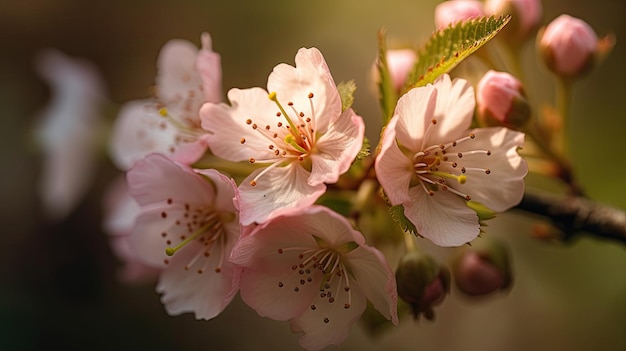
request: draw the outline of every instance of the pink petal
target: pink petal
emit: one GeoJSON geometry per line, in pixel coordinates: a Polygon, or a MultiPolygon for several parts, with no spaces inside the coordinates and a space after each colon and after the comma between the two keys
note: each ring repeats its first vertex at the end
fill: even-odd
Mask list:
{"type": "Polygon", "coordinates": [[[301,48],[296,55],[295,59],[296,67],[285,64],[278,64],[268,78],[268,92],[277,92],[277,97],[284,105],[292,101],[297,110],[308,113],[310,109],[309,93],[313,93],[314,117],[317,132],[324,134],[328,126],[336,120],[341,115],[341,101],[335,84],[328,67],[320,51],[315,48],[301,48]]]}
{"type": "Polygon", "coordinates": [[[479,226],[477,214],[465,205],[465,200],[456,195],[446,191],[437,191],[433,196],[429,196],[419,185],[409,189],[410,202],[404,203],[404,212],[406,216],[416,227],[419,234],[427,238],[437,245],[446,247],[463,245],[476,238],[479,233],[479,226]]]}
{"type": "Polygon", "coordinates": [[[151,154],[141,161],[137,162],[135,166],[127,173],[127,178],[131,194],[141,206],[156,205],[167,206],[166,200],[171,199],[177,202],[186,202],[192,204],[202,204],[210,202],[215,193],[211,185],[189,169],[181,165],[175,163],[164,156],[159,154],[151,154]]]}
{"type": "Polygon", "coordinates": [[[377,178],[384,190],[392,205],[398,205],[410,201],[407,190],[414,175],[413,167],[409,159],[400,150],[396,142],[396,132],[399,115],[391,119],[386,128],[384,134],[380,154],[376,157],[375,166],[376,174],[377,178]]]}
{"type": "Polygon", "coordinates": [[[130,235],[140,212],[140,207],[137,202],[133,199],[129,192],[125,177],[119,177],[113,181],[111,185],[107,188],[104,203],[105,211],[104,228],[107,232],[107,234],[119,236],[130,235]]]}
{"type": "Polygon", "coordinates": [[[254,222],[261,223],[282,213],[297,208],[305,207],[311,205],[324,193],[326,186],[322,184],[312,186],[307,183],[310,173],[297,163],[292,163],[285,166],[280,166],[270,170],[260,169],[255,171],[243,181],[239,187],[240,193],[240,219],[243,226],[248,225],[254,222]],[[257,181],[255,186],[250,186],[250,181],[263,171],[267,171],[257,181]]]}
{"type": "Polygon", "coordinates": [[[365,126],[362,118],[354,113],[353,109],[347,109],[335,123],[332,123],[326,133],[320,137],[316,144],[317,148],[317,152],[311,154],[312,166],[312,171],[308,181],[310,185],[317,185],[321,183],[335,183],[341,174],[345,173],[350,167],[356,156],[362,148],[365,126]]]}

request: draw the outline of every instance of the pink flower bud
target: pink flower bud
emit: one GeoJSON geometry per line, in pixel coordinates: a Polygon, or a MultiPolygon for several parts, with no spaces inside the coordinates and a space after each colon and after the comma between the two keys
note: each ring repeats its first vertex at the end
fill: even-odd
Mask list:
{"type": "Polygon", "coordinates": [[[587,23],[580,19],[563,14],[551,22],[546,28],[542,35],[539,43],[539,47],[548,68],[558,75],[566,77],[574,77],[587,72],[593,63],[598,41],[597,35],[594,31],[587,23]]]}
{"type": "Polygon", "coordinates": [[[512,15],[511,21],[505,30],[512,38],[521,41],[527,38],[541,20],[542,12],[542,5],[540,0],[487,0],[485,3],[485,13],[488,15],[512,15]]]}
{"type": "Polygon", "coordinates": [[[413,68],[417,57],[415,51],[411,49],[398,49],[396,50],[388,50],[386,56],[389,73],[394,87],[396,91],[400,91],[406,82],[409,74],[413,68]]]}
{"type": "Polygon", "coordinates": [[[433,307],[439,305],[444,299],[449,292],[450,282],[450,274],[447,268],[438,264],[432,257],[423,253],[417,251],[413,251],[406,254],[400,261],[396,274],[398,296],[411,305],[415,318],[417,318],[422,314],[429,320],[434,320],[434,315],[433,307]]]}
{"type": "Polygon", "coordinates": [[[452,0],[450,1],[442,2],[435,8],[435,24],[438,29],[441,29],[454,24],[460,21],[480,16],[484,14],[482,2],[475,0],[452,0]]]}
{"type": "Polygon", "coordinates": [[[477,91],[478,118],[482,125],[493,126],[505,126],[514,129],[518,128],[524,125],[530,117],[530,107],[525,95],[521,82],[512,75],[506,72],[497,72],[490,69],[482,78],[478,84],[477,91]]]}
{"type": "Polygon", "coordinates": [[[463,250],[453,265],[454,280],[456,285],[461,292],[471,296],[484,295],[500,290],[507,289],[511,283],[511,275],[508,250],[503,244],[497,241],[489,240],[488,242],[482,243],[481,247],[474,247],[463,250]]]}

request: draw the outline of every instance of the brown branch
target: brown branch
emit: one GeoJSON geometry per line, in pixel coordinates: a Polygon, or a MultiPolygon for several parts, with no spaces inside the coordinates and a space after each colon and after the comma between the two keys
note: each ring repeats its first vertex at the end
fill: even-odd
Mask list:
{"type": "Polygon", "coordinates": [[[514,208],[544,217],[565,233],[565,239],[571,239],[581,233],[612,240],[626,245],[626,212],[622,209],[608,206],[580,196],[561,196],[550,194],[525,192],[523,200],[514,208]]]}

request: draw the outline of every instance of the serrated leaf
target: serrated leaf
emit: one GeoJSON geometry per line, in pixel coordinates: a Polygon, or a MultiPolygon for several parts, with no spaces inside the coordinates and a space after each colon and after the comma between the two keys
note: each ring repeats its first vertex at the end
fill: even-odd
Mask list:
{"type": "Polygon", "coordinates": [[[342,107],[342,112],[346,110],[351,107],[354,101],[354,93],[356,89],[356,86],[353,80],[346,82],[342,82],[337,85],[337,88],[341,99],[342,107]]]}
{"type": "Polygon", "coordinates": [[[408,232],[415,235],[419,235],[415,226],[404,214],[404,207],[401,205],[390,206],[389,211],[392,219],[398,223],[403,231],[408,232]]]}
{"type": "Polygon", "coordinates": [[[383,127],[387,124],[393,115],[396,102],[398,98],[396,90],[394,88],[392,80],[389,71],[386,57],[387,53],[385,31],[381,29],[378,34],[378,58],[376,62],[376,66],[378,73],[378,81],[379,101],[383,115],[383,127]]]}
{"type": "Polygon", "coordinates": [[[407,84],[408,89],[415,87],[424,86],[435,81],[437,77],[451,70],[494,37],[510,20],[510,16],[491,17],[484,16],[460,22],[452,26],[436,31],[418,52],[417,62],[409,77],[407,84]]]}

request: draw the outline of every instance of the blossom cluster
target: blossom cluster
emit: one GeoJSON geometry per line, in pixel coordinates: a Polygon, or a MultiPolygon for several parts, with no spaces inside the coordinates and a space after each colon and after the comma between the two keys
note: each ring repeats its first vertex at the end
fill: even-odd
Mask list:
{"type": "MultiPolygon", "coordinates": [[[[200,48],[185,40],[173,40],[164,45],[158,57],[155,97],[125,103],[119,110],[108,146],[112,161],[125,175],[114,183],[106,200],[107,217],[105,227],[111,235],[112,248],[126,264],[123,276],[127,281],[158,278],[156,289],[169,314],[193,313],[197,319],[210,319],[219,315],[237,295],[261,316],[290,322],[293,331],[303,333],[299,342],[304,348],[314,350],[341,343],[367,308],[367,302],[394,325],[398,324],[398,296],[413,305],[414,313],[432,317],[432,307],[448,287],[448,274],[418,252],[412,252],[395,268],[368,234],[374,231],[359,220],[363,207],[393,209],[402,229],[442,247],[460,247],[475,240],[484,230],[484,221],[518,204],[524,195],[524,178],[530,169],[518,151],[525,145],[524,127],[532,116],[522,83],[508,72],[488,70],[475,86],[468,80],[443,72],[430,83],[414,87],[406,83],[418,58],[415,50],[390,50],[385,53],[389,84],[398,97],[372,154],[365,136],[365,120],[351,107],[353,87],[345,83],[336,84],[321,51],[315,48],[301,48],[295,55],[295,65],[279,63],[269,75],[266,87],[231,88],[223,102],[221,56],[212,49],[211,36],[203,33],[200,48]],[[344,212],[327,196],[332,193],[350,208],[344,212]],[[434,282],[412,275],[427,270],[434,282]]],[[[598,37],[587,26],[570,17],[561,17],[547,28],[541,39],[547,64],[556,74],[570,80],[589,69],[598,37]],[[562,39],[561,32],[577,39],[572,42],[562,39]]],[[[443,31],[473,18],[502,13],[518,14],[508,33],[510,46],[527,39],[537,25],[542,11],[538,1],[452,1],[439,4],[434,15],[437,29],[443,31]]],[[[472,252],[460,260],[458,284],[475,295],[509,286],[508,263],[493,268],[487,254],[472,252]]]]}

